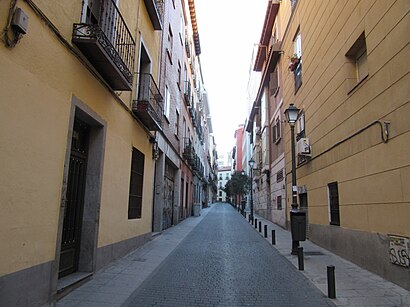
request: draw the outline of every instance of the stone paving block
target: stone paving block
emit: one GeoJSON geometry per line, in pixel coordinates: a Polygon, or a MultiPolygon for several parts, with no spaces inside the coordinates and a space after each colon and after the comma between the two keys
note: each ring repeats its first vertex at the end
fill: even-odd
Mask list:
{"type": "Polygon", "coordinates": [[[230,206],[221,206],[213,209],[203,221],[180,244],[174,251],[161,265],[140,287],[125,304],[131,306],[150,306],[156,304],[162,304],[165,300],[171,307],[176,302],[181,305],[194,306],[204,306],[208,305],[223,306],[272,306],[272,302],[283,302],[282,306],[289,306],[298,302],[306,306],[332,306],[331,302],[320,292],[316,289],[282,257],[253,230],[248,227],[246,221],[237,215],[230,206]],[[291,291],[292,287],[299,288],[298,294],[291,291]],[[190,294],[185,296],[181,295],[181,291],[190,294]]]}
{"type": "MultiPolygon", "coordinates": [[[[266,239],[235,211],[229,210],[224,213],[227,222],[214,236],[210,235],[214,223],[203,229],[203,223],[207,224],[206,215],[214,210],[214,208],[204,210],[204,215],[198,218],[191,218],[165,231],[151,241],[97,273],[93,279],[58,302],[57,306],[114,306],[118,304],[104,302],[104,295],[97,301],[89,301],[90,296],[84,297],[80,293],[93,292],[101,292],[112,296],[123,294],[122,303],[130,304],[140,290],[145,292],[142,299],[136,304],[129,306],[151,306],[154,301],[156,306],[177,307],[227,306],[231,307],[250,306],[331,306],[332,302],[338,306],[376,306],[401,307],[410,306],[409,292],[325,250],[309,241],[301,243],[306,251],[324,253],[320,256],[310,255],[305,256],[305,271],[297,271],[297,256],[290,255],[291,245],[290,233],[276,225],[258,217],[258,219],[267,223],[270,235],[272,229],[276,230],[276,245],[272,246],[270,236],[266,239]],[[327,299],[326,265],[336,265],[336,299],[332,300],[327,299]],[[171,259],[171,268],[179,268],[163,276],[158,287],[147,287],[148,282],[165,268],[171,259]],[[290,289],[282,289],[283,284],[290,284],[289,288],[298,289],[299,299],[303,302],[295,304],[288,299],[290,289]],[[192,229],[192,235],[199,230],[201,236],[190,243],[192,248],[184,247],[185,255],[178,254],[178,247],[184,246],[185,242],[190,239],[192,229]],[[238,249],[236,254],[232,255],[231,250],[236,249],[238,245],[254,245],[255,252],[238,249]],[[282,272],[276,271],[273,279],[263,275],[276,266],[282,267],[282,272]],[[268,259],[272,253],[278,253],[279,260],[271,264],[268,259]],[[312,300],[311,293],[320,290],[321,301],[312,300]],[[213,239],[225,237],[226,241],[223,247],[213,239]],[[312,283],[310,290],[301,290],[309,279],[312,283]],[[174,254],[183,265],[177,265],[174,254]],[[207,255],[210,259],[201,259],[201,255],[207,255]],[[252,233],[244,234],[244,228],[252,233]],[[235,236],[231,235],[233,224],[235,236]],[[271,290],[266,291],[266,284],[271,290]],[[258,258],[263,260],[253,261],[258,258]]],[[[212,215],[215,220],[222,217],[212,215]]]]}

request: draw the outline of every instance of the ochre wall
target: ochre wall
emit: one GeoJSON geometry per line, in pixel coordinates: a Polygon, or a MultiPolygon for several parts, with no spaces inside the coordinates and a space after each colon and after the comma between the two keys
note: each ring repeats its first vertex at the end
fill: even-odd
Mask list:
{"type": "MultiPolygon", "coordinates": [[[[313,1],[300,0],[287,33],[283,47],[285,57],[293,53],[293,38],[299,26],[302,37],[302,86],[295,96],[293,72],[286,72],[288,61],[282,61],[285,109],[292,102],[305,111],[306,136],[310,139],[314,159],[297,169],[297,185],[306,185],[308,190],[309,220],[311,224],[329,225],[329,217],[327,183],[338,181],[341,227],[365,231],[410,236],[410,177],[408,173],[410,162],[410,124],[407,118],[410,113],[409,68],[410,64],[408,31],[410,2],[405,0],[391,1],[313,1]],[[346,53],[364,30],[366,38],[369,76],[349,93],[346,53]],[[315,157],[340,141],[376,120],[390,121],[390,139],[386,145],[381,141],[381,129],[377,124],[319,157],[315,157]]],[[[287,201],[291,201],[291,179],[290,128],[285,124],[287,183],[287,201]]]]}
{"type": "MultiPolygon", "coordinates": [[[[0,180],[1,210],[0,219],[0,239],[2,246],[0,257],[0,276],[52,260],[55,256],[59,215],[72,97],[78,98],[107,123],[104,160],[102,172],[102,188],[98,243],[100,247],[143,234],[151,231],[153,172],[154,168],[148,134],[131,116],[130,112],[120,105],[113,96],[57,38],[24,1],[17,1],[17,6],[22,8],[29,17],[28,31],[14,49],[8,49],[0,43],[0,144],[1,175],[0,180]],[[145,154],[145,165],[142,219],[128,220],[127,214],[132,145],[145,154]]],[[[36,4],[49,18],[71,45],[72,24],[80,21],[81,1],[53,1],[37,0],[36,4]]],[[[138,1],[124,1],[120,3],[125,6],[124,16],[135,39],[137,25],[138,1]]],[[[155,55],[159,47],[159,34],[150,36],[146,34],[145,42],[150,44],[151,53],[155,55]]],[[[3,28],[10,1],[1,1],[0,14],[3,28]]],[[[147,15],[140,12],[140,31],[149,31],[147,15]]],[[[130,105],[131,93],[122,92],[119,96],[125,105],[130,105]]],[[[153,57],[153,71],[157,74],[158,58],[153,57]]]]}

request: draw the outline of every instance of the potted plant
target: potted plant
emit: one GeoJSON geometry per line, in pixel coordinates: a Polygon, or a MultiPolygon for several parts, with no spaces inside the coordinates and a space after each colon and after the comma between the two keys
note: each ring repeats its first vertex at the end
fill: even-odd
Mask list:
{"type": "Polygon", "coordinates": [[[296,68],[298,65],[300,61],[300,56],[299,58],[297,54],[293,54],[292,56],[289,56],[290,63],[289,64],[288,69],[293,72],[296,68]]]}

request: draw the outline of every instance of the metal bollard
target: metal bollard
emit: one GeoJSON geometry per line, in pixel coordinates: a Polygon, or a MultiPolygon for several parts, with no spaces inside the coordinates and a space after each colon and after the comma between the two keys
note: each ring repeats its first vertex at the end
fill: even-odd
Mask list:
{"type": "Polygon", "coordinates": [[[254,220],[254,225],[256,230],[257,228],[257,223],[258,221],[256,217],[254,220]]]}
{"type": "Polygon", "coordinates": [[[304,260],[303,247],[298,247],[298,269],[302,271],[304,270],[304,260]]]}
{"type": "Polygon", "coordinates": [[[259,232],[263,231],[262,230],[262,223],[263,222],[259,221],[259,232]]]}
{"type": "Polygon", "coordinates": [[[335,278],[335,266],[331,265],[332,266],[327,266],[327,272],[328,290],[328,297],[334,299],[336,298],[335,278]]]}
{"type": "Polygon", "coordinates": [[[272,230],[272,245],[275,245],[276,243],[276,241],[275,230],[272,230]]]}
{"type": "Polygon", "coordinates": [[[264,225],[264,237],[267,238],[267,225],[264,225]]]}

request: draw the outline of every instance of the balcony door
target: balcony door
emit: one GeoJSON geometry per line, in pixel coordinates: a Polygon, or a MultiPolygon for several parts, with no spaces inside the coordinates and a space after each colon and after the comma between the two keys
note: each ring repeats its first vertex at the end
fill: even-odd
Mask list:
{"type": "Polygon", "coordinates": [[[88,24],[98,24],[113,46],[116,46],[115,42],[117,30],[118,8],[119,0],[83,0],[83,10],[82,15],[81,22],[88,24]]]}
{"type": "Polygon", "coordinates": [[[138,82],[138,100],[145,101],[149,101],[151,84],[150,85],[151,80],[150,76],[151,70],[151,60],[145,47],[143,43],[141,43],[140,53],[139,58],[139,64],[138,68],[140,73],[139,75],[138,82]]]}

